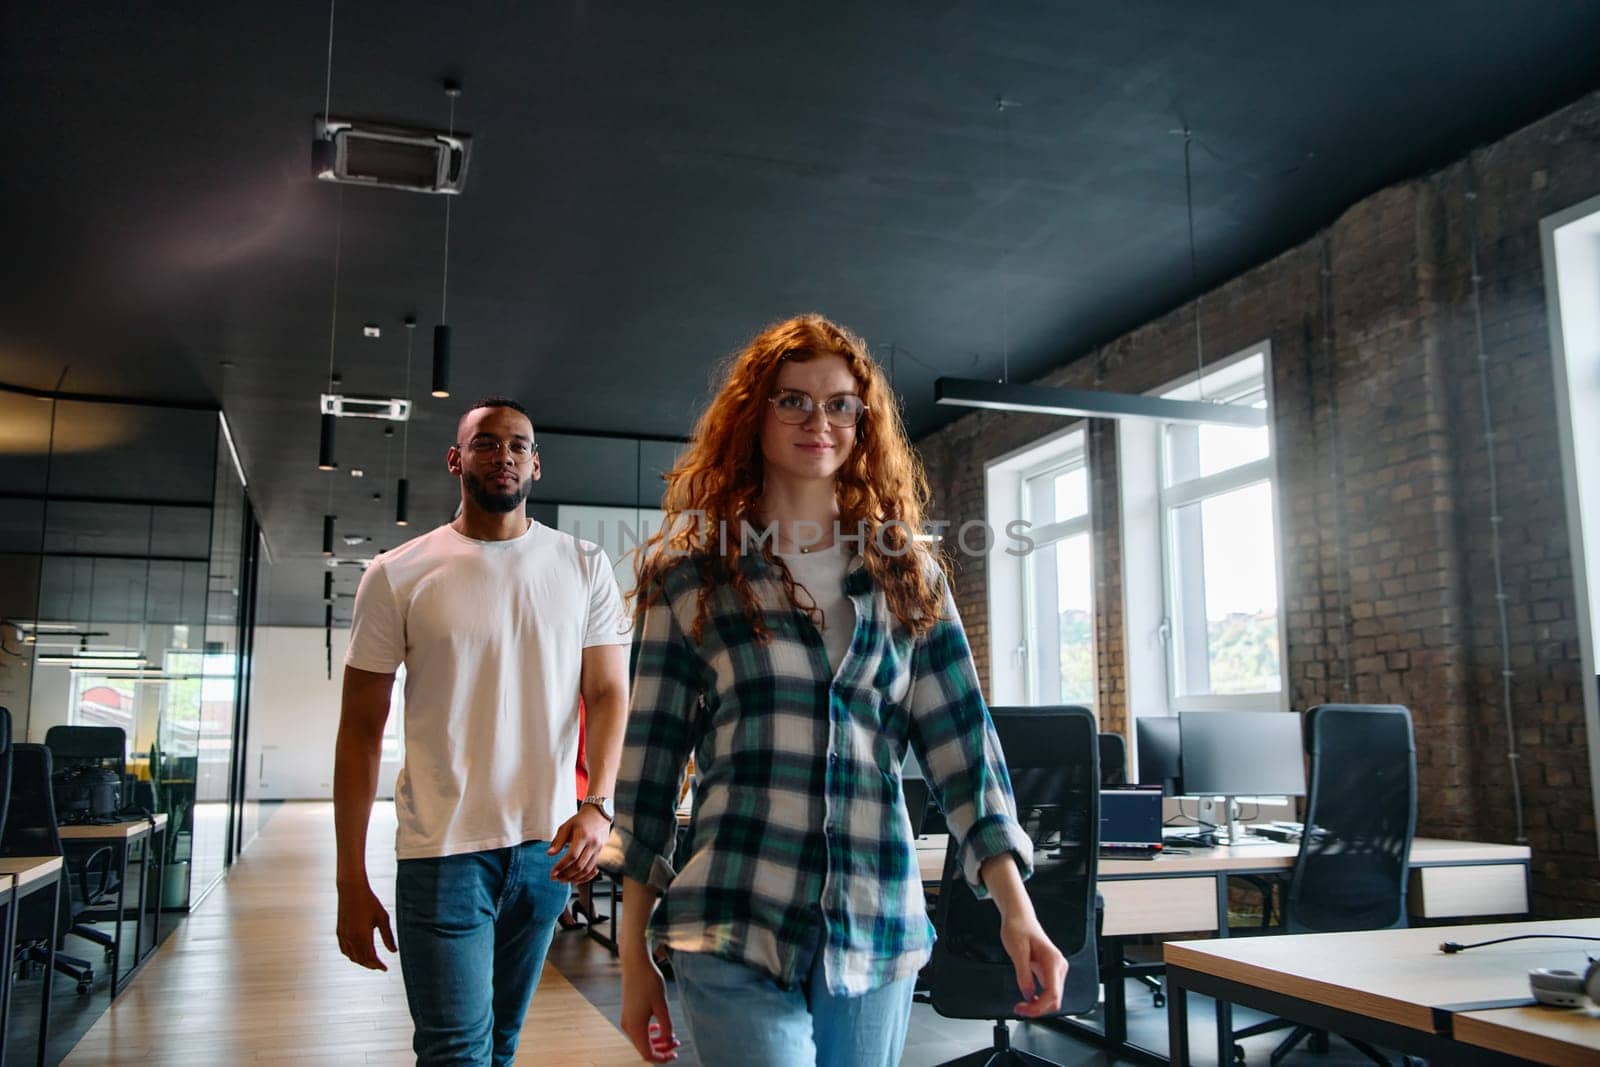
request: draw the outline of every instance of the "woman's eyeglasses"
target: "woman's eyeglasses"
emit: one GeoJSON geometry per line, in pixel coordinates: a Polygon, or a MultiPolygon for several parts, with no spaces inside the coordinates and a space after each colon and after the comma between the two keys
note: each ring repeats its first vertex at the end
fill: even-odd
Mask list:
{"type": "MultiPolygon", "coordinates": [[[[792,425],[798,425],[807,422],[817,407],[817,401],[809,394],[799,390],[782,389],[769,399],[780,422],[792,425]]],[[[821,403],[821,408],[828,423],[837,427],[855,426],[868,408],[859,395],[846,392],[826,397],[821,403]]]]}

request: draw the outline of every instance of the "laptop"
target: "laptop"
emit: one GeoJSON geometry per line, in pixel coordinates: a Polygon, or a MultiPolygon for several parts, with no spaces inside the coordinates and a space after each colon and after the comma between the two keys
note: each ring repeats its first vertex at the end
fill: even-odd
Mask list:
{"type": "Polygon", "coordinates": [[[1162,848],[1162,786],[1122,785],[1100,789],[1100,852],[1102,856],[1117,858],[1154,858],[1162,848]]]}

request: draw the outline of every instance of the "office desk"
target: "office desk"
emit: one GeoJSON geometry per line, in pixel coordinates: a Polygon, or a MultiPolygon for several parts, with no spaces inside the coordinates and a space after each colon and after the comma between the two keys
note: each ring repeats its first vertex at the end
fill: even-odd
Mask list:
{"type": "Polygon", "coordinates": [[[1559,1009],[1538,1005],[1459,1013],[1453,1016],[1452,1034],[1457,1042],[1527,1057],[1537,1062],[1564,1067],[1580,1067],[1600,1062],[1600,1008],[1559,1009]]]}
{"type": "Polygon", "coordinates": [[[0,879],[6,886],[7,915],[4,934],[8,962],[0,976],[0,1063],[6,1060],[6,1048],[10,1035],[11,980],[17,949],[17,915],[21,902],[39,892],[50,893],[50,932],[41,994],[37,1062],[42,1067],[46,1062],[51,996],[54,974],[53,966],[59,909],[58,895],[63,867],[62,857],[0,857],[0,879]]]}
{"type": "MultiPolygon", "coordinates": [[[[1215,996],[1219,1005],[1239,1003],[1314,1026],[1448,1064],[1501,1064],[1530,1062],[1518,1057],[1535,1051],[1534,1041],[1518,1038],[1511,1052],[1495,1042],[1518,1024],[1531,1028],[1539,1016],[1504,1015],[1504,1009],[1531,1005],[1526,972],[1536,966],[1578,968],[1585,958],[1584,943],[1547,940],[1516,942],[1447,955],[1437,949],[1443,940],[1473,942],[1526,933],[1567,933],[1600,937],[1600,919],[1589,919],[1177,942],[1166,944],[1169,1037],[1173,1062],[1188,1062],[1187,993],[1193,991],[1215,996]]],[[[1600,1021],[1589,1017],[1583,1027],[1571,1013],[1555,1013],[1573,1023],[1558,1040],[1555,1025],[1546,1028],[1547,1038],[1584,1055],[1569,1061],[1594,1063],[1600,1053],[1600,1021]]],[[[1218,1054],[1226,1064],[1230,1041],[1224,1019],[1219,1019],[1218,1054]]]]}
{"type": "MultiPolygon", "coordinates": [[[[141,817],[110,824],[82,824],[62,825],[59,830],[64,850],[71,856],[109,845],[114,851],[114,862],[119,872],[111,964],[111,997],[115,998],[121,984],[136,973],[159,941],[160,905],[164,867],[162,861],[168,818],[163,812],[148,819],[141,817]],[[133,958],[126,979],[121,974],[122,925],[127,915],[126,893],[129,858],[135,846],[142,844],[138,896],[135,902],[135,936],[133,958]],[[143,948],[143,934],[147,916],[151,923],[150,944],[143,948]],[[149,876],[152,866],[156,871],[153,895],[149,876]]],[[[83,921],[98,921],[114,917],[102,908],[92,908],[82,914],[83,921]]]]}
{"type": "MultiPolygon", "coordinates": [[[[1103,923],[1105,1007],[1104,1033],[1070,1020],[1052,1020],[1052,1025],[1146,1059],[1161,1060],[1160,1053],[1127,1042],[1126,989],[1121,939],[1133,936],[1214,932],[1220,937],[1228,937],[1228,877],[1240,875],[1284,874],[1292,868],[1299,845],[1268,842],[1217,848],[1185,848],[1185,853],[1164,853],[1154,860],[1099,859],[1096,887],[1104,902],[1103,923]]],[[[1411,889],[1407,903],[1414,918],[1431,920],[1479,916],[1524,914],[1529,910],[1531,849],[1523,847],[1416,837],[1411,848],[1411,889]]],[[[924,882],[937,882],[942,874],[947,837],[932,834],[917,841],[919,868],[924,882]]]]}

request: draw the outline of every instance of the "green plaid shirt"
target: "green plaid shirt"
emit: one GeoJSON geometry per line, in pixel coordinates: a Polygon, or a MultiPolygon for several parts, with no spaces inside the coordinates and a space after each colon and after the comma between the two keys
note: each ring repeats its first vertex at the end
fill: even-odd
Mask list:
{"type": "Polygon", "coordinates": [[[931,631],[916,639],[895,619],[859,557],[851,561],[843,587],[857,614],[850,646],[836,672],[830,670],[822,638],[808,616],[789,603],[775,567],[757,556],[742,561],[772,636],[758,643],[729,582],[713,588],[702,642],[692,641],[700,583],[697,565],[686,560],[663,576],[663,598],[647,610],[634,643],[632,704],[617,791],[617,819],[600,866],[649,885],[663,896],[650,926],[653,940],[677,950],[709,953],[751,965],[790,987],[805,975],[816,951],[822,951],[829,990],[857,995],[915,973],[928,960],[933,940],[899,774],[909,743],[961,848],[962,873],[980,895],[979,865],[1009,850],[1029,875],[1032,848],[1016,817],[1009,779],[951,594],[942,577],[945,611],[931,631]],[[692,752],[697,775],[693,814],[680,850],[675,810],[687,758],[692,752]]]}

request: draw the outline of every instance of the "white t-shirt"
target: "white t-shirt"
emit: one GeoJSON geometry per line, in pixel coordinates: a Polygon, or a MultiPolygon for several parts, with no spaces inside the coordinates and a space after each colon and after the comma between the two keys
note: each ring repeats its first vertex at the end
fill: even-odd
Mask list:
{"type": "Polygon", "coordinates": [[[379,556],[366,571],[356,597],[346,665],[362,670],[389,674],[405,663],[404,763],[396,785],[397,855],[400,859],[447,856],[551,839],[561,823],[575,813],[581,654],[587,646],[630,643],[631,638],[612,568],[599,547],[533,522],[523,536],[509,541],[477,541],[444,525],[379,556]]]}
{"type": "Polygon", "coordinates": [[[824,617],[821,634],[831,669],[837,673],[852,638],[856,621],[855,607],[843,592],[843,582],[852,557],[837,544],[807,553],[777,554],[789,570],[795,582],[809,593],[824,617]]]}

